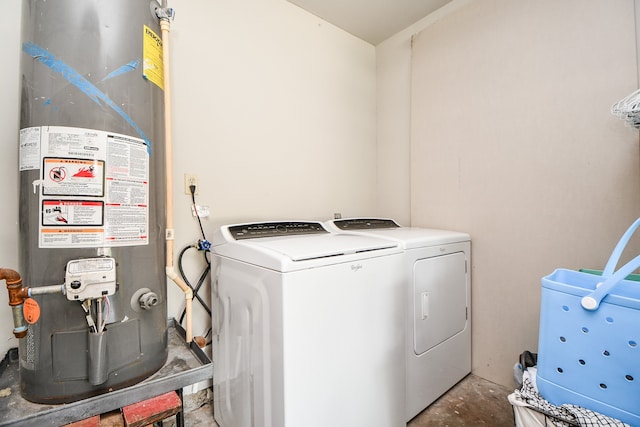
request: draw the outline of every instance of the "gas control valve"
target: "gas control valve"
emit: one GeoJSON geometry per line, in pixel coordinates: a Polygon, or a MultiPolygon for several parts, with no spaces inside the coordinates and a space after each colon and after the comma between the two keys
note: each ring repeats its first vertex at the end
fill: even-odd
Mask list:
{"type": "Polygon", "coordinates": [[[65,281],[65,288],[67,299],[81,301],[88,299],[98,298],[114,294],[116,290],[116,264],[114,259],[109,257],[100,257],[98,258],[93,258],[73,260],[67,263],[65,281]]]}

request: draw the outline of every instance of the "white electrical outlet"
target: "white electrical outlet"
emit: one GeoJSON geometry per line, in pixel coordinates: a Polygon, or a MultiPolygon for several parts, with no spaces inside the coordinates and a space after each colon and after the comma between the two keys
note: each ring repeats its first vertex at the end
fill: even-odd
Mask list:
{"type": "Polygon", "coordinates": [[[196,174],[191,174],[185,173],[184,176],[184,186],[185,190],[184,191],[186,195],[191,195],[190,186],[194,184],[196,188],[195,193],[197,196],[198,192],[198,178],[196,174]]]}

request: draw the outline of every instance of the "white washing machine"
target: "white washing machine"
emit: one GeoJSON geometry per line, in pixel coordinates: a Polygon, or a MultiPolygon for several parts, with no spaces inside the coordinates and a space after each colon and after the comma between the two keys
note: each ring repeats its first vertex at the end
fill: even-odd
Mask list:
{"type": "Polygon", "coordinates": [[[290,221],[222,226],[214,239],[212,249],[217,281],[212,294],[219,311],[213,346],[214,414],[220,427],[378,426],[383,427],[404,426],[404,357],[402,281],[394,273],[402,264],[402,252],[397,243],[369,236],[330,233],[318,222],[290,221]]]}
{"type": "Polygon", "coordinates": [[[405,259],[400,274],[403,278],[407,307],[405,320],[406,340],[406,421],[410,420],[468,374],[471,370],[470,255],[470,236],[464,233],[433,229],[402,227],[392,220],[377,218],[355,218],[329,221],[325,224],[330,230],[348,233],[357,233],[389,239],[399,243],[403,249],[405,259]]]}

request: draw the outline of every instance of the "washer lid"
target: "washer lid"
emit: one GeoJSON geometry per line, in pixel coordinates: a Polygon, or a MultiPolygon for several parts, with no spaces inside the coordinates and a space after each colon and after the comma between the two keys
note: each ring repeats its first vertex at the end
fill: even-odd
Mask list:
{"type": "Polygon", "coordinates": [[[328,234],[309,237],[299,237],[301,236],[269,238],[251,241],[253,245],[286,257],[294,261],[301,261],[339,256],[351,254],[362,253],[397,247],[397,243],[369,236],[351,235],[328,234]]]}
{"type": "Polygon", "coordinates": [[[382,238],[392,240],[398,243],[405,249],[409,249],[453,243],[470,241],[470,236],[466,233],[437,229],[410,227],[400,227],[394,220],[379,218],[354,218],[350,219],[332,220],[325,224],[328,229],[339,232],[346,232],[356,234],[363,234],[382,238]]]}
{"type": "MultiPolygon", "coordinates": [[[[213,250],[216,254],[272,269],[279,271],[291,271],[379,256],[401,252],[397,242],[360,234],[337,234],[327,232],[320,223],[311,223],[320,227],[321,231],[315,226],[307,227],[312,231],[290,234],[275,226],[274,230],[281,230],[270,237],[260,237],[266,234],[258,233],[256,237],[234,237],[236,230],[247,229],[249,225],[263,231],[262,225],[269,224],[269,228],[274,225],[289,224],[297,224],[301,222],[276,222],[239,225],[222,226],[214,238],[213,250]]],[[[307,228],[303,226],[296,229],[307,228]]]]}

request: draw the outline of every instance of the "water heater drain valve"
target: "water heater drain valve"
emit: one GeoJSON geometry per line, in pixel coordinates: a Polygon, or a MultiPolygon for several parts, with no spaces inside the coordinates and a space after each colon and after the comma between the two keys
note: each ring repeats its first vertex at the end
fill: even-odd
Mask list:
{"type": "Polygon", "coordinates": [[[157,305],[158,303],[158,295],[153,292],[149,291],[140,296],[139,301],[140,307],[145,310],[147,310],[157,305]]]}
{"type": "Polygon", "coordinates": [[[116,290],[116,264],[114,259],[109,257],[101,257],[97,258],[92,258],[72,260],[67,263],[65,281],[65,288],[67,299],[73,301],[83,301],[87,299],[98,298],[114,294],[116,290]]]}
{"type": "Polygon", "coordinates": [[[137,312],[141,312],[143,310],[148,310],[156,306],[160,301],[160,299],[157,294],[150,289],[145,287],[137,290],[132,296],[130,303],[132,309],[137,312]]]}

